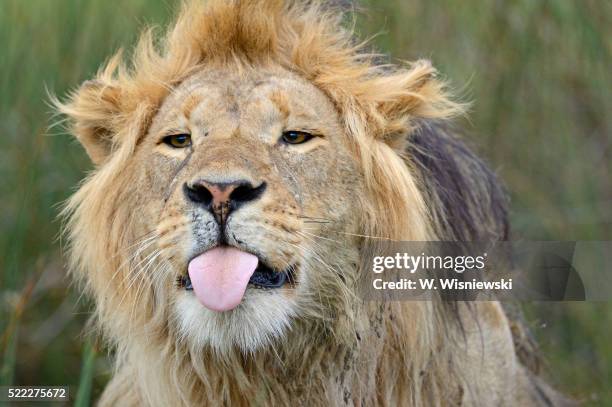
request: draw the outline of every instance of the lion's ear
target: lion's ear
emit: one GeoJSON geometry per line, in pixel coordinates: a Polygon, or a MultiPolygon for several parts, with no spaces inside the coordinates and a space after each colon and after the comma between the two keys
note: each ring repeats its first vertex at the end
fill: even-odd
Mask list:
{"type": "Polygon", "coordinates": [[[93,163],[97,165],[103,162],[110,154],[112,146],[112,139],[115,132],[115,125],[120,115],[120,89],[113,85],[99,80],[90,80],[83,83],[71,96],[69,102],[58,106],[60,112],[68,116],[72,122],[72,132],[83,146],[93,163]]]}
{"type": "Polygon", "coordinates": [[[467,105],[453,101],[446,87],[446,83],[437,77],[437,72],[428,60],[420,60],[413,63],[406,69],[399,69],[380,76],[374,79],[378,91],[374,93],[376,98],[376,108],[381,136],[388,142],[393,143],[396,135],[405,135],[406,131],[411,131],[414,127],[414,123],[420,119],[447,119],[464,113],[467,105]]]}

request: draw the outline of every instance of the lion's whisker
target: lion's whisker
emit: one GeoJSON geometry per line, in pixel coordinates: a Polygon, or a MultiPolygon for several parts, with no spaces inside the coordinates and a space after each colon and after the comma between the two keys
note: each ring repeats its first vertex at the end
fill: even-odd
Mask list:
{"type": "MultiPolygon", "coordinates": [[[[140,297],[141,290],[148,284],[150,288],[154,289],[158,279],[160,280],[164,275],[160,273],[165,269],[165,262],[162,260],[155,266],[148,277],[149,278],[140,278],[140,282],[136,291],[136,295],[132,304],[132,308],[130,313],[129,322],[130,320],[129,327],[131,333],[131,331],[135,309],[140,297]]],[[[143,277],[146,277],[147,272],[143,272],[143,277]]],[[[143,296],[146,289],[146,287],[143,291],[143,296]]]]}
{"type": "Polygon", "coordinates": [[[304,233],[309,235],[315,238],[317,238],[330,241],[337,243],[342,243],[336,240],[325,237],[319,235],[313,234],[309,232],[303,231],[299,232],[300,233],[304,233]]]}
{"type": "Polygon", "coordinates": [[[392,239],[387,237],[361,234],[353,233],[346,232],[333,229],[327,229],[326,227],[325,232],[328,232],[350,236],[361,237],[371,239],[375,239],[386,240],[396,242],[399,240],[392,239]]]}
{"type": "Polygon", "coordinates": [[[121,271],[125,267],[140,255],[146,249],[150,246],[155,242],[155,236],[151,236],[150,238],[145,239],[145,241],[134,244],[133,246],[138,246],[132,255],[131,255],[120,264],[115,271],[109,280],[105,288],[106,290],[121,271]]]}
{"type": "MultiPolygon", "coordinates": [[[[128,286],[125,290],[125,292],[123,296],[119,302],[117,306],[120,307],[135,282],[145,273],[147,269],[157,258],[161,253],[159,250],[155,250],[148,256],[144,259],[149,259],[145,266],[141,268],[138,266],[136,266],[137,271],[133,275],[128,278],[128,286]]],[[[143,263],[142,260],[139,264],[143,263]]]]}

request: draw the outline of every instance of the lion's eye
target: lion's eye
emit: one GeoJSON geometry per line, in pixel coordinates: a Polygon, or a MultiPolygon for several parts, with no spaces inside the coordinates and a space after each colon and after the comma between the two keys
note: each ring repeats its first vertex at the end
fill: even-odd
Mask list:
{"type": "Polygon", "coordinates": [[[165,136],[162,141],[166,144],[174,148],[185,148],[191,146],[191,135],[187,134],[178,134],[174,135],[165,136]]]}
{"type": "Polygon", "coordinates": [[[304,143],[313,138],[313,135],[306,132],[300,131],[285,131],[282,136],[282,142],[289,144],[299,144],[304,143]]]}

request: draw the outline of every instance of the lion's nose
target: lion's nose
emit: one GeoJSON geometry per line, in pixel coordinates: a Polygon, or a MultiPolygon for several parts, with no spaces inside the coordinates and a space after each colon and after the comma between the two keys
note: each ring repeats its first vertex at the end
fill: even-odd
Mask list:
{"type": "Polygon", "coordinates": [[[255,187],[249,181],[243,180],[238,180],[227,182],[214,182],[206,180],[199,180],[191,184],[185,183],[184,188],[185,194],[188,200],[203,206],[214,215],[217,222],[221,224],[225,223],[230,213],[242,205],[257,199],[262,195],[266,187],[265,181],[255,187]]]}

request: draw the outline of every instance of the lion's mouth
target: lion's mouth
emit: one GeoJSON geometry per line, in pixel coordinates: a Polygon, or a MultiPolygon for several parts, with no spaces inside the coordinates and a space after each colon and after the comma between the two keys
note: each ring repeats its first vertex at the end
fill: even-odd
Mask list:
{"type": "Polygon", "coordinates": [[[260,261],[259,265],[249,280],[249,286],[257,288],[280,288],[286,285],[295,285],[295,267],[291,266],[283,271],[274,271],[264,263],[260,261]]]}
{"type": "Polygon", "coordinates": [[[191,288],[196,297],[201,304],[210,310],[218,312],[230,311],[240,304],[248,288],[269,289],[277,289],[292,281],[292,273],[293,267],[280,271],[275,270],[260,257],[253,253],[232,246],[222,245],[207,250],[191,259],[187,266],[187,273],[184,277],[182,284],[187,289],[191,288]]]}
{"type": "MultiPolygon", "coordinates": [[[[275,289],[280,288],[286,285],[292,287],[295,283],[295,266],[291,266],[282,271],[276,271],[269,267],[264,262],[260,261],[255,271],[248,281],[248,286],[252,288],[269,289],[275,289]]],[[[191,280],[188,274],[177,277],[177,286],[188,291],[194,290],[191,281],[191,280]]]]}

